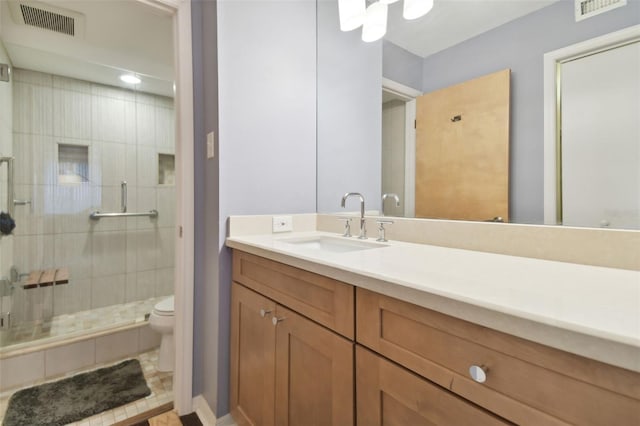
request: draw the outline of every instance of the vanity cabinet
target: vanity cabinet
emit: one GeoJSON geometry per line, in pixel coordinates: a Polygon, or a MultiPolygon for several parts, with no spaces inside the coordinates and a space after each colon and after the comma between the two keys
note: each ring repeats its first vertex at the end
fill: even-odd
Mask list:
{"type": "Polygon", "coordinates": [[[640,425],[640,374],[548,347],[320,275],[240,251],[234,251],[231,320],[231,412],[239,425],[427,425],[493,425],[508,424],[531,425],[640,425]]]}
{"type": "Polygon", "coordinates": [[[231,324],[231,412],[238,425],[350,425],[354,423],[353,383],[354,342],[340,334],[354,334],[353,286],[241,252],[235,252],[232,289],[231,324]],[[344,328],[344,318],[351,317],[351,329],[344,328]],[[348,306],[337,294],[352,300],[348,306]]]}
{"type": "Polygon", "coordinates": [[[397,426],[418,425],[471,425],[478,426],[511,424],[503,420],[413,373],[358,345],[356,351],[356,403],[358,424],[370,426],[381,425],[397,426]]]}
{"type": "Polygon", "coordinates": [[[363,289],[358,287],[356,294],[356,322],[358,343],[402,365],[459,396],[517,424],[545,425],[552,424],[611,425],[625,425],[640,424],[640,378],[639,374],[528,341],[363,289]],[[477,381],[470,376],[470,367],[486,379],[476,376],[477,381]]]}

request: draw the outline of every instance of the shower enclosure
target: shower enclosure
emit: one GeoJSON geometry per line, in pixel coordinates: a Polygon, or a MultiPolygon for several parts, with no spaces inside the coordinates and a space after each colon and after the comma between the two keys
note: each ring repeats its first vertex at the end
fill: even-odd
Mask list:
{"type": "Polygon", "coordinates": [[[174,110],[172,98],[24,69],[13,69],[10,81],[0,81],[0,103],[13,114],[2,114],[0,124],[0,210],[10,214],[16,225],[10,235],[0,235],[0,353],[143,321],[157,301],[173,293],[175,226],[174,110]]]}

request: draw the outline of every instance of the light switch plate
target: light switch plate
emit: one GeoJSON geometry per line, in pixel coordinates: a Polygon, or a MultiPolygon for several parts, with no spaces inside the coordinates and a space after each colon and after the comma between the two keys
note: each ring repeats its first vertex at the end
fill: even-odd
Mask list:
{"type": "Polygon", "coordinates": [[[207,159],[211,159],[214,158],[215,154],[214,148],[215,136],[213,131],[207,134],[207,159]]]}
{"type": "Polygon", "coordinates": [[[284,232],[288,232],[293,230],[292,221],[292,216],[273,216],[273,223],[272,232],[275,233],[284,232]]]}

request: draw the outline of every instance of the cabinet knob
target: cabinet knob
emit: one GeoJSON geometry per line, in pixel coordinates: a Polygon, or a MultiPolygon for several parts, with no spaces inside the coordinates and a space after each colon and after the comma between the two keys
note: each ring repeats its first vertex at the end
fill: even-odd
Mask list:
{"type": "Polygon", "coordinates": [[[266,315],[271,313],[271,310],[260,309],[260,314],[262,318],[263,316],[263,319],[266,315]]]}
{"type": "Polygon", "coordinates": [[[278,323],[285,320],[287,318],[282,317],[282,318],[273,317],[272,320],[272,324],[275,326],[277,326],[278,323]]]}
{"type": "Polygon", "coordinates": [[[479,383],[483,383],[486,381],[487,375],[487,368],[484,366],[482,366],[473,365],[469,367],[469,373],[472,379],[477,382],[479,383]]]}

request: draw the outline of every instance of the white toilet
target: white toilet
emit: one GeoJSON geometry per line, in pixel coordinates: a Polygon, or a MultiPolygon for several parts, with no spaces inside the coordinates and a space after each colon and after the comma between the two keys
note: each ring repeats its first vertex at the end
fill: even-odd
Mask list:
{"type": "Polygon", "coordinates": [[[175,320],[174,319],[174,295],[161,301],[155,305],[149,320],[150,328],[161,334],[161,340],[157,370],[162,372],[173,371],[174,365],[174,355],[175,351],[174,344],[174,336],[173,338],[175,320]]]}

